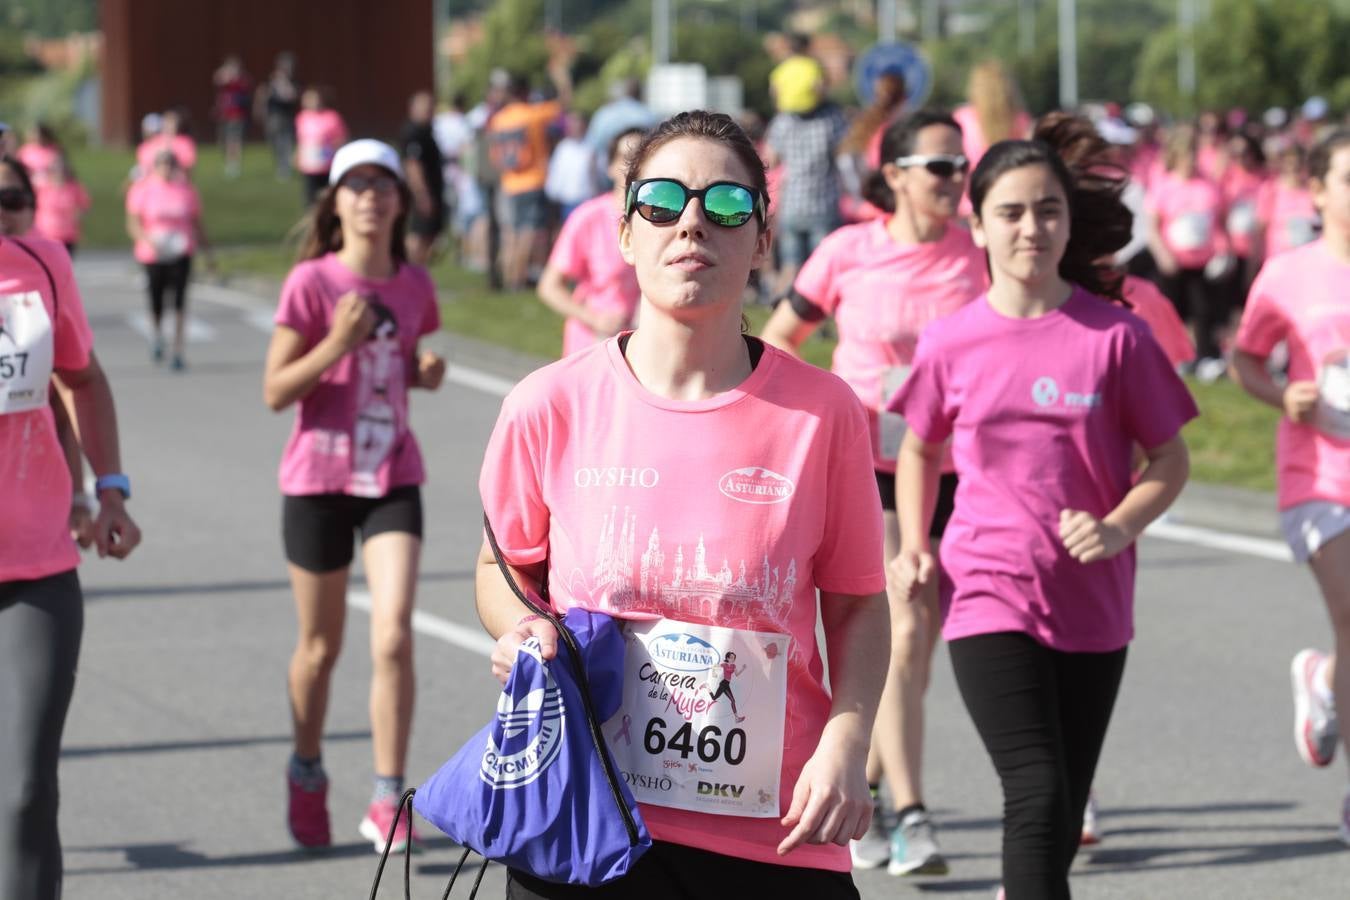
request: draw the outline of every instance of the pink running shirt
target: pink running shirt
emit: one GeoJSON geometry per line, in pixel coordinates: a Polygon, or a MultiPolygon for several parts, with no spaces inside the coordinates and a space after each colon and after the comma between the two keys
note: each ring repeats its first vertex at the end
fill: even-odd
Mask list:
{"type": "Polygon", "coordinates": [[[1218,186],[1204,177],[1196,176],[1184,180],[1167,171],[1152,181],[1147,202],[1149,209],[1157,216],[1159,229],[1164,245],[1175,255],[1180,266],[1186,269],[1202,269],[1214,256],[1227,251],[1228,244],[1224,230],[1224,200],[1218,186]]]}
{"type": "Polygon", "coordinates": [[[348,130],[340,114],[332,109],[317,110],[302,110],[297,114],[295,123],[298,170],[305,174],[317,175],[329,173],[335,152],[348,140],[348,130]]]}
{"type": "MultiPolygon", "coordinates": [[[[1289,377],[1291,381],[1317,381],[1324,362],[1350,353],[1350,264],[1335,257],[1322,239],[1268,259],[1252,286],[1236,338],[1237,348],[1264,360],[1280,340],[1287,341],[1289,353],[1289,377]]],[[[1317,499],[1350,506],[1350,439],[1336,437],[1313,425],[1299,424],[1282,415],[1277,429],[1278,508],[1282,510],[1317,499]]]]}
{"type": "Polygon", "coordinates": [[[29,142],[18,148],[16,155],[19,161],[27,168],[35,188],[43,184],[49,178],[48,173],[59,161],[61,153],[56,148],[29,142]]]}
{"type": "Polygon", "coordinates": [[[1142,321],[1121,308],[1076,287],[1067,303],[1036,319],[1013,319],[998,314],[984,297],[928,327],[919,345],[913,372],[891,405],[924,442],[938,444],[950,437],[959,483],[953,515],[941,545],[944,636],[948,640],[1002,631],[1024,632],[1049,648],[1070,652],[1110,652],[1125,646],[1133,637],[1134,546],[1111,559],[1084,565],[1070,558],[1057,533],[1062,509],[1084,510],[1100,519],[1116,507],[1132,487],[1132,455],[1135,444],[1150,450],[1172,439],[1198,412],[1189,393],[1142,321]]]}
{"type": "Polygon", "coordinates": [[[163,150],[168,149],[173,153],[181,169],[189,173],[195,166],[197,154],[195,140],[182,134],[173,136],[159,135],[142,142],[137,149],[137,162],[142,178],[150,175],[153,171],[155,159],[163,150]]]}
{"type": "Polygon", "coordinates": [[[897,460],[881,455],[877,413],[887,408],[888,371],[911,364],[920,334],[931,321],[954,312],[980,295],[988,287],[985,256],[964,228],[951,224],[938,242],[904,245],[892,239],[884,219],[842,227],[826,237],[804,264],[794,283],[795,292],[826,316],[834,316],[840,333],[830,369],[851,386],[869,413],[875,469],[894,473],[897,460]]]}
{"type": "Polygon", "coordinates": [[[373,300],[378,322],[370,338],[324,373],[314,390],[299,401],[295,425],[284,450],[279,473],[280,492],[289,496],[335,493],[380,498],[396,487],[421,484],[426,478],[421,453],[409,424],[407,393],[420,337],[440,329],[440,317],[434,285],[423,268],[404,263],[392,278],[379,280],[359,277],[332,254],[297,264],[284,283],[274,323],[293,329],[304,338],[307,353],[330,332],[334,307],[341,296],[353,290],[373,300]]]}
{"type": "Polygon", "coordinates": [[[90,207],[90,198],[84,186],[71,180],[58,185],[48,182],[35,187],[37,206],[35,213],[33,229],[40,236],[62,243],[78,244],[81,236],[81,219],[90,207]]]}
{"type": "Polygon", "coordinates": [[[1253,256],[1257,234],[1265,223],[1261,216],[1261,198],[1268,180],[1264,174],[1247,170],[1234,163],[1226,169],[1221,184],[1226,209],[1225,229],[1229,236],[1235,255],[1244,259],[1253,256]]]}
{"type": "Polygon", "coordinates": [[[1123,288],[1124,298],[1131,304],[1132,312],[1148,325],[1153,335],[1174,367],[1195,359],[1196,352],[1190,335],[1172,303],[1151,281],[1127,274],[1123,288]]]}
{"type": "MultiPolygon", "coordinates": [[[[609,191],[580,204],[564,222],[547,263],[574,283],[573,299],[588,308],[623,314],[630,323],[637,311],[640,295],[634,268],[623,259],[618,246],[618,226],[622,213],[609,191]]],[[[563,355],[567,356],[592,345],[600,339],[580,321],[569,318],[564,324],[563,355]]]]}
{"type": "MultiPolygon", "coordinates": [[[[742,385],[707,400],[680,402],[651,394],[634,378],[615,338],[529,374],[507,397],[489,443],[480,479],[482,502],[507,560],[521,566],[548,560],[550,595],[558,612],[577,606],[636,620],[660,617],[790,635],[781,795],[783,814],[802,767],[815,750],[831,706],[816,640],[818,590],[866,596],[884,590],[881,514],[863,413],[842,381],[769,346],[742,385]]],[[[761,862],[848,871],[852,863],[845,847],[807,845],[780,859],[775,848],[787,833],[776,820],[699,813],[642,804],[641,812],[654,838],[761,862]]]]}
{"type": "Polygon", "coordinates": [[[171,262],[194,253],[196,246],[196,223],[201,214],[200,201],[195,186],[180,176],[169,181],[153,173],[134,183],[127,194],[126,203],[127,212],[139,219],[144,237],[134,243],[133,252],[135,259],[142,263],[171,262]]]}
{"type": "Polygon", "coordinates": [[[93,339],[67,252],[59,243],[29,236],[22,241],[39,255],[54,277],[56,298],[43,268],[10,238],[0,239],[0,506],[0,582],[41,578],[75,568],[80,555],[67,527],[72,488],[69,472],[46,397],[52,369],[82,370],[88,365],[93,339]]]}
{"type": "Polygon", "coordinates": [[[1266,258],[1268,259],[1297,247],[1303,246],[1317,239],[1317,229],[1320,217],[1307,188],[1290,186],[1280,179],[1272,179],[1267,185],[1260,199],[1262,220],[1266,223],[1266,258]]]}

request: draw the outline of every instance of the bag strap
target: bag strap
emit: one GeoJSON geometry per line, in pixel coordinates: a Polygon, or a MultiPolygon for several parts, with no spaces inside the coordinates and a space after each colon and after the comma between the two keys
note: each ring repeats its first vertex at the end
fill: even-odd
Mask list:
{"type": "Polygon", "coordinates": [[[38,253],[37,253],[23,241],[17,238],[12,237],[8,239],[35,261],[43,271],[46,276],[51,292],[53,311],[53,329],[55,329],[59,311],[56,285],[53,274],[50,268],[38,253]]]}
{"type": "Polygon", "coordinates": [[[619,810],[629,836],[630,846],[637,846],[640,840],[636,822],[623,797],[615,767],[607,749],[595,709],[580,647],[573,633],[552,610],[548,601],[547,574],[539,586],[544,605],[534,601],[519,586],[504,559],[485,511],[483,519],[485,532],[499,569],[515,596],[533,612],[553,624],[567,652],[569,663],[578,686],[589,731],[614,801],[619,810]]]}

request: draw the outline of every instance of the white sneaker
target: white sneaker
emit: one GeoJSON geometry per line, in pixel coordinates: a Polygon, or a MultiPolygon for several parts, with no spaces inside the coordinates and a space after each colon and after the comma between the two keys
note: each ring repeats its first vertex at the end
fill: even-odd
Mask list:
{"type": "Polygon", "coordinates": [[[873,816],[867,832],[862,839],[850,842],[850,852],[853,864],[857,869],[874,869],[886,865],[890,858],[890,831],[897,825],[894,811],[889,810],[880,792],[873,797],[873,816]]]}
{"type": "Polygon", "coordinates": [[[1291,678],[1295,711],[1294,739],[1300,756],[1309,766],[1326,767],[1333,761],[1339,737],[1338,724],[1334,708],[1322,698],[1322,693],[1314,681],[1326,656],[1315,649],[1306,649],[1299,652],[1291,661],[1291,678]]]}
{"type": "Polygon", "coordinates": [[[1099,808],[1094,793],[1090,793],[1084,813],[1080,841],[1080,846],[1092,846],[1101,843],[1102,838],[1099,827],[1099,808]]]}
{"type": "Polygon", "coordinates": [[[1208,357],[1200,360],[1196,365],[1195,376],[1201,382],[1207,384],[1213,383],[1225,376],[1228,366],[1227,362],[1221,358],[1208,357]]]}

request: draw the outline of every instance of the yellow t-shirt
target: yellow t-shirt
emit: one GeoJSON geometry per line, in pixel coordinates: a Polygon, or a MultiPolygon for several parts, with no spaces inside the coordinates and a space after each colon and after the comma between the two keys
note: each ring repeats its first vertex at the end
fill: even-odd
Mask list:
{"type": "Polygon", "coordinates": [[[788,58],[773,69],[770,75],[770,82],[774,92],[778,111],[786,113],[805,113],[815,108],[819,101],[819,90],[824,81],[824,71],[819,62],[809,56],[797,55],[788,58]]]}

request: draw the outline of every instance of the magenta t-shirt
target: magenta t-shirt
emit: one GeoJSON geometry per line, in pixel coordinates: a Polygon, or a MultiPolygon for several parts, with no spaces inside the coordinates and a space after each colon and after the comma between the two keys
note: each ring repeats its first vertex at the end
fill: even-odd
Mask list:
{"type": "MultiPolygon", "coordinates": [[[[841,380],[769,346],[744,383],[710,399],[683,402],[654,395],[633,376],[615,338],[533,372],[508,394],[488,446],[480,479],[481,500],[507,561],[520,566],[547,559],[551,600],[558,612],[576,606],[631,619],[666,619],[790,635],[781,781],[782,815],[804,764],[815,750],[831,707],[817,640],[817,590],[867,596],[884,590],[882,521],[863,412],[841,380]]],[[[641,812],[654,838],[762,862],[849,871],[849,850],[835,845],[806,845],[780,859],[775,848],[788,834],[777,819],[717,815],[643,804],[641,812]]]]}
{"type": "Polygon", "coordinates": [[[1147,203],[1157,218],[1161,238],[1165,246],[1175,255],[1180,266],[1186,269],[1201,269],[1215,256],[1226,251],[1228,247],[1224,218],[1225,206],[1222,193],[1215,183],[1199,175],[1183,179],[1171,173],[1165,173],[1151,182],[1147,203]]]}
{"type": "Polygon", "coordinates": [[[895,472],[895,456],[880,453],[877,413],[883,410],[900,380],[888,374],[911,364],[920,333],[931,321],[949,314],[978,297],[987,285],[985,256],[965,229],[951,224],[939,242],[902,245],[889,235],[885,219],[842,227],[827,236],[803,265],[794,283],[794,291],[822,312],[835,318],[839,334],[831,370],[849,384],[867,409],[873,437],[874,466],[880,471],[895,472]]]}
{"type": "MultiPolygon", "coordinates": [[[[1335,367],[1342,385],[1350,373],[1350,264],[1334,256],[1322,239],[1268,259],[1252,286],[1236,339],[1237,348],[1264,360],[1281,340],[1288,342],[1290,381],[1326,382],[1327,368],[1335,367]]],[[[1350,434],[1328,426],[1328,422],[1301,425],[1282,415],[1279,423],[1276,452],[1278,477],[1278,500],[1281,510],[1309,501],[1320,500],[1350,506],[1350,434]]],[[[1331,400],[1344,405],[1344,386],[1331,400]]]]}
{"type": "MultiPolygon", "coordinates": [[[[622,213],[611,193],[607,192],[580,204],[564,222],[547,263],[576,284],[572,298],[588,308],[622,314],[631,322],[637,311],[640,294],[634,268],[623,259],[618,246],[618,226],[622,213]]],[[[564,324],[563,355],[569,355],[597,343],[597,336],[581,322],[570,318],[564,324]]]]}
{"type": "Polygon", "coordinates": [[[81,370],[88,366],[93,339],[66,249],[60,244],[38,237],[25,237],[22,242],[39,255],[53,276],[56,294],[41,265],[10,239],[0,239],[0,511],[0,582],[41,578],[75,568],[80,556],[68,528],[72,484],[47,397],[53,369],[81,370]]]}
{"type": "Polygon", "coordinates": [[[1125,646],[1133,636],[1134,547],[1111,559],[1083,565],[1070,557],[1057,534],[1061,509],[1084,510],[1101,519],[1117,506],[1132,486],[1131,459],[1135,444],[1150,450],[1173,438],[1198,411],[1190,395],[1143,321],[1121,308],[1078,288],[1062,307],[1034,319],[1012,319],[995,312],[986,296],[928,327],[919,345],[912,374],[891,405],[924,442],[938,444],[950,438],[959,481],[954,512],[942,542],[944,637],[949,640],[995,632],[1021,632],[1054,649],[1070,652],[1110,652],[1125,646]]]}
{"type": "Polygon", "coordinates": [[[1164,295],[1152,281],[1132,275],[1126,275],[1123,286],[1123,297],[1131,306],[1131,311],[1146,323],[1171,363],[1175,366],[1194,360],[1196,355],[1194,344],[1189,333],[1171,301],[1164,295]]]}
{"type": "Polygon", "coordinates": [[[288,495],[336,493],[380,498],[396,487],[421,484],[426,476],[419,447],[409,427],[407,391],[413,374],[419,338],[440,328],[440,318],[434,286],[423,268],[404,263],[390,279],[367,279],[353,273],[333,254],[297,264],[284,283],[275,322],[302,335],[307,353],[328,334],[338,298],[353,290],[365,296],[374,306],[378,322],[370,338],[324,373],[314,390],[299,401],[295,425],[283,453],[279,477],[281,493],[288,495]]]}

